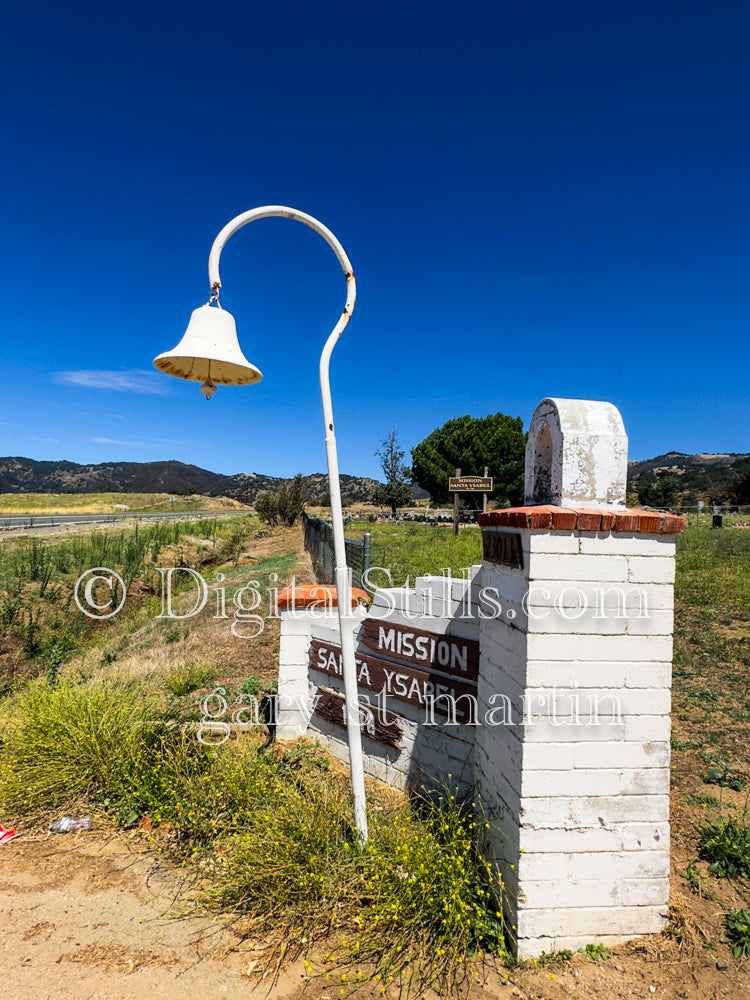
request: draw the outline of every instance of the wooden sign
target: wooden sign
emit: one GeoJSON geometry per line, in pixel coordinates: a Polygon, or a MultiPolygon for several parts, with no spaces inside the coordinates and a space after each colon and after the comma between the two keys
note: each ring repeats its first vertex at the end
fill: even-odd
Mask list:
{"type": "MultiPolygon", "coordinates": [[[[379,706],[360,701],[358,705],[360,713],[360,727],[363,734],[376,741],[400,750],[399,741],[403,733],[403,729],[394,713],[382,710],[379,706]]],[[[327,688],[318,688],[315,712],[322,718],[345,729],[346,725],[346,708],[344,696],[327,688]]]]}
{"type": "Polygon", "coordinates": [[[382,656],[419,666],[429,671],[436,671],[476,681],[479,664],[479,646],[478,642],[369,618],[364,621],[360,639],[366,646],[382,656]]]}
{"type": "MultiPolygon", "coordinates": [[[[370,690],[384,694],[386,699],[391,698],[427,709],[433,708],[436,713],[451,717],[451,705],[455,705],[456,719],[461,722],[474,717],[471,708],[476,702],[476,683],[448,679],[426,671],[404,666],[373,656],[357,653],[355,657],[355,664],[358,684],[370,690]]],[[[332,676],[343,678],[343,669],[340,648],[317,640],[312,640],[310,650],[310,667],[332,676]]]]}
{"type": "Polygon", "coordinates": [[[493,477],[467,476],[449,477],[449,491],[454,492],[472,492],[491,493],[493,489],[493,477]]]}
{"type": "Polygon", "coordinates": [[[492,532],[484,531],[482,540],[483,546],[483,556],[486,561],[493,563],[523,569],[523,555],[520,534],[508,532],[492,532]]]}

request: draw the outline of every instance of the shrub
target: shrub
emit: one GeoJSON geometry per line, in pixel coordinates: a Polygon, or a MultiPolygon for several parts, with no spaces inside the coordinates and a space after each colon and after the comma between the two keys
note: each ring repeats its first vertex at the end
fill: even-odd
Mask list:
{"type": "Polygon", "coordinates": [[[254,502],[254,508],[261,522],[270,525],[276,525],[279,519],[277,498],[274,493],[270,491],[263,491],[259,493],[254,502]]]}
{"type": "Polygon", "coordinates": [[[481,823],[475,807],[459,802],[447,790],[443,797],[423,799],[415,816],[414,806],[375,825],[367,851],[368,885],[373,898],[364,920],[363,946],[383,952],[381,941],[389,943],[380,961],[381,969],[394,974],[411,962],[420,963],[429,954],[432,973],[449,986],[470,953],[479,949],[505,955],[504,927],[501,912],[502,885],[479,853],[481,823]]]}
{"type": "Polygon", "coordinates": [[[174,851],[181,856],[196,854],[220,838],[234,835],[247,825],[264,787],[266,765],[261,756],[254,753],[236,754],[227,748],[221,748],[222,753],[200,743],[194,734],[169,725],[159,725],[149,738],[141,741],[122,772],[119,784],[104,803],[122,825],[128,826],[136,822],[139,816],[147,816],[153,826],[168,824],[175,832],[174,851]]]}
{"type": "Polygon", "coordinates": [[[23,689],[9,709],[10,720],[5,729],[3,753],[0,763],[0,798],[8,808],[27,814],[73,805],[82,798],[106,794],[117,787],[140,742],[152,729],[155,717],[154,705],[142,689],[134,686],[76,686],[67,682],[52,688],[33,683],[23,689]]]}
{"type": "Polygon", "coordinates": [[[280,764],[277,778],[269,787],[270,798],[254,809],[249,828],[239,836],[219,872],[211,898],[216,905],[235,908],[251,916],[254,928],[276,933],[281,954],[303,939],[310,943],[338,928],[347,931],[335,961],[368,965],[373,979],[386,981],[411,965],[423,981],[449,987],[462,976],[467,957],[478,948],[504,954],[504,928],[500,910],[500,885],[477,850],[479,823],[473,809],[460,805],[450,794],[439,801],[421,802],[417,811],[405,801],[372,797],[370,840],[364,851],[358,847],[351,820],[351,790],[347,779],[339,773],[323,773],[314,753],[285,771],[280,764]]]}

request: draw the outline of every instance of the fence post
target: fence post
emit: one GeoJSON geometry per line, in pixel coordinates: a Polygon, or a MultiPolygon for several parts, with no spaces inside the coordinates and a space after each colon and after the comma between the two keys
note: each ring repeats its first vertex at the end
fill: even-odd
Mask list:
{"type": "Polygon", "coordinates": [[[367,530],[364,534],[362,566],[362,586],[369,591],[371,589],[366,583],[371,563],[371,532],[367,530]]]}

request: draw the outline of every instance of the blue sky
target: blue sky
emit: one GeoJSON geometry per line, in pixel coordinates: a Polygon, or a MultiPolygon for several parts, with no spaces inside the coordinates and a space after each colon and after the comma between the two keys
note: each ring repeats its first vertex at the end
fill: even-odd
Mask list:
{"type": "Polygon", "coordinates": [[[344,280],[334,256],[318,235],[287,219],[260,220],[231,238],[222,257],[223,305],[235,314],[243,352],[265,373],[260,386],[220,389],[208,405],[196,386],[155,372],[151,359],[178,343],[192,309],[208,300],[207,257],[214,236],[231,217],[260,204],[287,204],[318,217],[339,237],[353,262],[359,290],[355,316],[333,355],[331,372],[341,471],[377,476],[376,447],[395,428],[406,451],[449,418],[502,411],[528,421],[537,402],[546,395],[610,400],[621,409],[633,459],[670,451],[750,451],[748,384],[750,237],[750,7],[745,3],[660,2],[434,3],[202,3],[56,4],[30,1],[4,12],[2,50],[4,154],[0,168],[3,392],[0,396],[0,454],[86,462],[178,459],[224,473],[251,471],[287,476],[326,468],[317,371],[319,352],[344,303],[344,280]]]}

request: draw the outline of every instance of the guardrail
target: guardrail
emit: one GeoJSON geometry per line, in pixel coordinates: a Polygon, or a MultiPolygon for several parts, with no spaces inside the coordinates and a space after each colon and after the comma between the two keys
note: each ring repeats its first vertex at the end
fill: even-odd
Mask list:
{"type": "Polygon", "coordinates": [[[185,519],[199,519],[215,517],[247,514],[251,511],[231,510],[217,510],[215,511],[169,512],[152,512],[126,511],[115,513],[61,514],[44,514],[26,513],[0,514],[0,530],[13,530],[60,526],[66,524],[109,524],[124,520],[185,519]]]}

